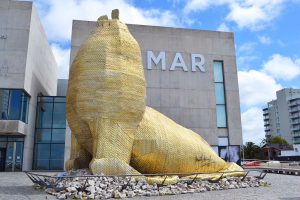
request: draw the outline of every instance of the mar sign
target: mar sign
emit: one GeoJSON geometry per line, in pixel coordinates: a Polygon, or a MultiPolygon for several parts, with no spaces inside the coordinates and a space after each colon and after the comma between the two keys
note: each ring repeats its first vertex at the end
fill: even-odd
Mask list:
{"type": "MultiPolygon", "coordinates": [[[[153,69],[152,63],[156,66],[160,63],[161,67],[161,70],[164,71],[167,69],[166,62],[166,52],[164,51],[160,51],[157,55],[157,56],[152,52],[154,51],[147,51],[147,67],[148,71],[153,69]]],[[[206,72],[205,65],[205,59],[203,55],[201,54],[194,53],[190,53],[191,65],[191,71],[194,72],[200,71],[201,72],[206,72]]],[[[176,52],[174,57],[170,66],[168,66],[170,71],[174,71],[177,68],[181,68],[184,72],[188,72],[188,67],[185,62],[183,58],[181,53],[176,52]]]]}

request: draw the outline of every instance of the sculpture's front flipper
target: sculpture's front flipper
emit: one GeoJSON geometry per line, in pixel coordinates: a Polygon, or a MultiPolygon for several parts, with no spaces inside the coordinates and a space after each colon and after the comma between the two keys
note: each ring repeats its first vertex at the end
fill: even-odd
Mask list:
{"type": "Polygon", "coordinates": [[[131,175],[139,175],[140,173],[125,162],[119,159],[113,158],[93,158],[90,164],[90,168],[93,174],[100,174],[102,173],[108,175],[126,175],[124,174],[131,175]]]}
{"type": "Polygon", "coordinates": [[[93,158],[89,165],[91,170],[93,174],[100,174],[100,173],[117,175],[118,174],[140,174],[135,169],[128,165],[131,157],[132,148],[134,137],[134,130],[124,127],[126,128],[121,127],[122,125],[110,119],[106,118],[97,118],[99,119],[92,120],[89,124],[93,140],[93,158]]]}

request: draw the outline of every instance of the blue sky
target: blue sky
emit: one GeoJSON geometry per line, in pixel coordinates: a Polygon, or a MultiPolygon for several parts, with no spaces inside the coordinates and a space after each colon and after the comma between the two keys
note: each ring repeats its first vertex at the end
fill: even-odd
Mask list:
{"type": "Polygon", "coordinates": [[[120,17],[123,22],[137,24],[168,26],[209,30],[232,31],[235,35],[237,61],[241,106],[241,112],[244,142],[251,141],[259,143],[264,136],[264,130],[261,110],[267,102],[275,98],[276,91],[284,87],[300,88],[300,0],[213,0],[159,0],[77,0],[33,0],[39,14],[55,56],[59,65],[59,78],[68,78],[68,68],[70,48],[71,26],[73,19],[90,20],[94,21],[101,15],[110,13],[113,8],[120,8],[120,17]]]}

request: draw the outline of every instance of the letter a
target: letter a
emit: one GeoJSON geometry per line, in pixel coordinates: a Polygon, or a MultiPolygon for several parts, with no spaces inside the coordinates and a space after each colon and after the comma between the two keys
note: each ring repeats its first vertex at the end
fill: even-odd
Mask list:
{"type": "Polygon", "coordinates": [[[184,70],[182,71],[188,71],[187,68],[187,67],[182,57],[181,53],[176,53],[176,54],[173,60],[172,64],[170,68],[170,71],[174,71],[175,69],[175,67],[180,67],[184,70]],[[180,62],[177,62],[178,61],[180,62]]]}

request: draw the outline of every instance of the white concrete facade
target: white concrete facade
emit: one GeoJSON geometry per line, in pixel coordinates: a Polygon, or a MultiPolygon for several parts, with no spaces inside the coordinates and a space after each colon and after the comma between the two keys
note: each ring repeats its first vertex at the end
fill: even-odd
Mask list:
{"type": "Polygon", "coordinates": [[[1,0],[0,3],[0,64],[0,89],[21,89],[30,96],[28,116],[28,123],[19,122],[14,125],[12,121],[0,120],[0,135],[15,135],[19,133],[9,133],[2,127],[11,127],[11,129],[22,129],[24,137],[23,166],[23,170],[30,170],[32,166],[32,162],[34,143],[35,122],[37,99],[38,94],[56,96],[57,84],[57,78],[58,70],[57,65],[35,8],[31,2],[6,0],[1,0]]]}
{"type": "MultiPolygon", "coordinates": [[[[147,105],[151,106],[182,125],[193,130],[198,133],[213,146],[219,146],[219,138],[227,138],[227,145],[242,145],[242,139],[239,96],[235,51],[233,33],[184,29],[127,24],[131,33],[140,45],[147,87],[147,105]],[[214,78],[213,61],[223,61],[225,85],[225,94],[227,110],[227,128],[217,128],[216,109],[214,78]],[[192,61],[191,54],[200,54],[204,56],[205,60],[204,68],[206,72],[201,72],[200,68],[196,68],[196,71],[192,71],[192,61]],[[147,55],[148,50],[157,58],[160,53],[165,54],[165,70],[162,70],[162,60],[156,64],[152,59],[152,70],[149,71],[147,55]],[[186,69],[180,67],[170,70],[172,64],[176,53],[180,53],[186,65],[186,69]]],[[[75,20],[73,23],[70,64],[71,64],[81,45],[89,35],[96,28],[96,22],[75,20]]]]}

